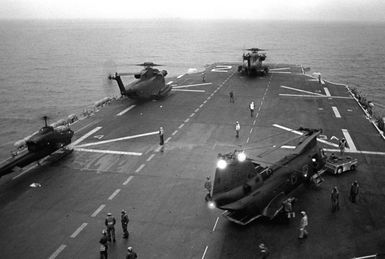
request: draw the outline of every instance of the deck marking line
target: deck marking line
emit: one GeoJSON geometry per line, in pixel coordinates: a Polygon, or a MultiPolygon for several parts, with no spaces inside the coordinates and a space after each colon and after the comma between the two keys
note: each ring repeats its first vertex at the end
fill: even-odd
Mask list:
{"type": "Polygon", "coordinates": [[[332,106],[332,109],[336,117],[337,118],[341,118],[341,116],[337,108],[338,107],[332,106]]]}
{"type": "Polygon", "coordinates": [[[167,81],[167,85],[169,85],[173,83],[173,81],[169,81],[168,83],[167,81]]]}
{"type": "Polygon", "coordinates": [[[159,152],[161,150],[162,146],[159,145],[157,149],[156,148],[155,152],[159,152]]]}
{"type": "Polygon", "coordinates": [[[249,143],[249,138],[248,136],[246,143],[249,143]]]}
{"type": "Polygon", "coordinates": [[[207,102],[207,100],[205,100],[204,99],[203,104],[206,104],[207,102]]]}
{"type": "Polygon", "coordinates": [[[253,129],[252,127],[250,130],[250,135],[252,133],[253,129]]]}
{"type": "Polygon", "coordinates": [[[121,116],[125,114],[127,112],[134,108],[136,105],[132,105],[122,111],[119,113],[115,115],[117,116],[121,116]]]}
{"type": "Polygon", "coordinates": [[[108,150],[103,150],[93,149],[89,149],[74,147],[74,150],[84,152],[98,153],[109,154],[124,155],[141,156],[142,154],[143,153],[135,152],[118,151],[108,150]]]}
{"type": "Polygon", "coordinates": [[[91,216],[92,217],[96,217],[98,213],[102,210],[103,210],[106,205],[104,204],[103,204],[99,206],[91,216]]]}
{"type": "Polygon", "coordinates": [[[324,87],[324,89],[326,96],[331,96],[331,95],[327,87],[324,87]]]}
{"type": "MultiPolygon", "coordinates": [[[[253,123],[254,126],[256,124],[256,120],[254,120],[253,123]]],[[[255,117],[258,117],[258,113],[257,116],[255,117]]]]}
{"type": "Polygon", "coordinates": [[[212,232],[214,232],[218,222],[219,218],[218,216],[215,222],[214,226],[212,230],[212,232]]]}
{"type": "Polygon", "coordinates": [[[282,145],[281,148],[286,149],[295,149],[296,147],[296,146],[282,145]]]}
{"type": "Polygon", "coordinates": [[[138,173],[144,168],[145,164],[141,164],[135,171],[135,173],[138,173]]]}
{"type": "Polygon", "coordinates": [[[133,178],[133,176],[129,176],[125,182],[123,182],[123,185],[127,185],[133,178]]]}
{"type": "Polygon", "coordinates": [[[282,68],[278,68],[268,69],[271,71],[277,71],[284,70],[288,70],[291,68],[289,67],[284,67],[282,68]]]}
{"type": "Polygon", "coordinates": [[[57,257],[67,246],[68,245],[62,244],[61,244],[57,250],[52,254],[51,255],[48,259],[53,259],[57,257]]]}
{"type": "Polygon", "coordinates": [[[177,134],[178,130],[175,130],[172,134],[172,136],[175,136],[177,134]]]}
{"type": "Polygon", "coordinates": [[[190,114],[189,118],[190,116],[190,118],[194,116],[195,114],[196,113],[191,113],[193,114],[190,114]]]}
{"type": "Polygon", "coordinates": [[[304,97],[319,98],[338,99],[352,99],[352,97],[336,96],[327,96],[319,95],[321,96],[311,95],[307,95],[291,94],[279,94],[279,96],[297,97],[304,97]]]}
{"type": "Polygon", "coordinates": [[[148,162],[152,160],[152,158],[156,155],[154,154],[150,154],[152,155],[148,158],[147,158],[146,162],[147,160],[148,162]]]}
{"type": "MultiPolygon", "coordinates": [[[[385,152],[368,151],[364,151],[354,150],[347,149],[346,148],[345,153],[352,153],[363,154],[374,155],[378,155],[385,156],[385,152]]],[[[331,152],[338,152],[341,150],[339,149],[328,149],[322,148],[326,151],[331,152]]]]}
{"type": "Polygon", "coordinates": [[[177,78],[179,79],[185,75],[183,73],[181,76],[180,74],[177,78]]]}
{"type": "Polygon", "coordinates": [[[203,93],[207,91],[203,90],[199,90],[185,89],[172,89],[172,91],[188,92],[199,92],[203,93]]]}
{"type": "Polygon", "coordinates": [[[186,88],[197,86],[204,86],[213,84],[211,83],[200,83],[198,84],[183,85],[179,86],[174,86],[173,89],[177,89],[186,88]]]}
{"type": "Polygon", "coordinates": [[[183,122],[185,123],[189,122],[190,119],[188,118],[183,122]]]}
{"type": "Polygon", "coordinates": [[[372,254],[374,255],[370,255],[359,257],[354,257],[351,259],[364,259],[373,258],[377,258],[377,254],[372,254]]]}
{"type": "Polygon", "coordinates": [[[88,225],[88,223],[84,223],[69,237],[74,238],[88,225]]]}
{"type": "Polygon", "coordinates": [[[97,127],[87,133],[75,141],[70,144],[69,143],[69,147],[73,147],[82,141],[87,138],[91,135],[93,134],[102,128],[103,127],[98,126],[100,127],[97,127]]]}
{"type": "Polygon", "coordinates": [[[91,146],[104,144],[114,142],[136,138],[153,135],[159,134],[159,131],[153,131],[155,132],[151,132],[140,134],[135,135],[131,136],[124,137],[113,139],[96,142],[89,143],[80,145],[76,146],[78,147],[86,147],[91,146]]]}
{"type": "Polygon", "coordinates": [[[202,104],[198,107],[202,108],[204,105],[205,104],[202,104]]]}
{"type": "Polygon", "coordinates": [[[169,137],[165,140],[165,143],[167,143],[173,138],[169,137]]]}
{"type": "Polygon", "coordinates": [[[308,91],[300,89],[295,88],[282,85],[279,87],[291,90],[300,92],[307,93],[312,95],[323,96],[325,97],[325,95],[321,94],[308,91]]]}
{"type": "Polygon", "coordinates": [[[108,200],[112,200],[121,190],[122,189],[117,189],[109,196],[108,200]]]}
{"type": "Polygon", "coordinates": [[[202,259],[204,259],[208,248],[208,246],[206,246],[204,252],[202,256],[202,259]]]}
{"type": "Polygon", "coordinates": [[[199,111],[199,108],[198,108],[194,110],[195,113],[199,111]]]}
{"type": "Polygon", "coordinates": [[[181,129],[184,125],[184,123],[183,123],[177,128],[181,129]]]}
{"type": "Polygon", "coordinates": [[[355,151],[357,151],[356,147],[347,129],[342,129],[342,132],[346,140],[350,150],[355,151]]]}

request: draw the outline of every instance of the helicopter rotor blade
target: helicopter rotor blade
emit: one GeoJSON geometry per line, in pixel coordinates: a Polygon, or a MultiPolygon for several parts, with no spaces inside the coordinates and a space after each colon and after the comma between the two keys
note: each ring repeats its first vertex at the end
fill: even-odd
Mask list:
{"type": "Polygon", "coordinates": [[[139,64],[134,64],[137,66],[149,67],[160,66],[164,66],[161,64],[156,64],[152,62],[146,62],[139,64]]]}

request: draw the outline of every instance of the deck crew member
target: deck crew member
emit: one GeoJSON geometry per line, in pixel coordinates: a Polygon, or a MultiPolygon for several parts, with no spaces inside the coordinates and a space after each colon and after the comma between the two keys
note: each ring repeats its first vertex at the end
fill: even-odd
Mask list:
{"type": "Polygon", "coordinates": [[[238,121],[236,121],[235,125],[236,137],[239,138],[240,125],[238,121]]]}
{"type": "Polygon", "coordinates": [[[160,142],[161,150],[159,151],[164,152],[164,131],[163,127],[160,127],[159,132],[160,142]]]}
{"type": "Polygon", "coordinates": [[[346,142],[345,138],[341,138],[339,141],[340,155],[342,156],[344,155],[344,151],[346,146],[346,142]]]}
{"type": "Polygon", "coordinates": [[[137,254],[133,249],[132,247],[128,247],[127,252],[128,252],[126,256],[126,259],[133,259],[137,258],[137,254]]]}
{"type": "Polygon", "coordinates": [[[305,211],[301,211],[301,215],[302,217],[300,221],[300,227],[299,225],[300,234],[298,238],[301,239],[305,238],[306,236],[307,238],[308,233],[306,229],[308,225],[308,218],[305,211]]]}
{"type": "Polygon", "coordinates": [[[266,259],[269,255],[270,253],[268,249],[264,243],[260,243],[259,246],[259,251],[262,259],[266,259]]]}
{"type": "Polygon", "coordinates": [[[211,199],[211,188],[212,186],[211,181],[209,176],[207,176],[206,181],[204,185],[204,186],[208,193],[207,194],[205,197],[205,200],[208,201],[211,199]]]}
{"type": "Polygon", "coordinates": [[[205,80],[205,72],[203,72],[202,75],[202,81],[204,84],[205,80]]]}
{"type": "Polygon", "coordinates": [[[125,210],[122,210],[121,215],[121,221],[123,233],[123,238],[128,238],[129,234],[127,228],[129,220],[127,213],[125,210]]]}
{"type": "Polygon", "coordinates": [[[293,212],[293,203],[295,200],[295,198],[293,197],[286,199],[283,203],[285,214],[286,212],[287,216],[288,219],[296,217],[295,216],[295,212],[293,212]]]}
{"type": "Polygon", "coordinates": [[[352,184],[351,186],[350,193],[350,198],[351,202],[355,203],[356,201],[356,199],[359,193],[359,185],[356,179],[352,184]]]}
{"type": "Polygon", "coordinates": [[[337,188],[337,186],[336,186],[334,187],[333,188],[331,194],[331,206],[332,212],[334,212],[338,210],[339,210],[339,192],[337,188]]]}
{"type": "Polygon", "coordinates": [[[249,106],[251,117],[253,117],[254,109],[255,109],[255,105],[253,101],[249,104],[249,106]]]}
{"type": "Polygon", "coordinates": [[[102,236],[100,240],[99,239],[100,247],[100,258],[103,259],[107,259],[108,257],[108,252],[107,254],[108,246],[108,241],[106,229],[102,231],[102,236]]]}
{"type": "Polygon", "coordinates": [[[105,220],[105,224],[107,228],[108,240],[111,241],[111,237],[114,243],[116,241],[115,236],[115,227],[116,221],[115,217],[113,217],[111,213],[108,213],[106,218],[105,220]]]}
{"type": "Polygon", "coordinates": [[[234,103],[234,96],[233,91],[230,91],[229,94],[230,99],[230,103],[234,103]]]}

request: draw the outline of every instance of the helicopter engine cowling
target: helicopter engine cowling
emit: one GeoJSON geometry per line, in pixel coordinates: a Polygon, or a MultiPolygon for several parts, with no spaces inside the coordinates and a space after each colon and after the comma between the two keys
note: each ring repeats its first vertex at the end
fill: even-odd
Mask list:
{"type": "Polygon", "coordinates": [[[165,76],[168,74],[166,70],[162,70],[161,73],[164,77],[165,76]]]}

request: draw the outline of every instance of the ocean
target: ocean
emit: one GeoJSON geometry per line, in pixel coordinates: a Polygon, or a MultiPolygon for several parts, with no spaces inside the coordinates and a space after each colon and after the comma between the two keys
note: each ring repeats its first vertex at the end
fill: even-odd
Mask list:
{"type": "MultiPolygon", "coordinates": [[[[170,76],[176,76],[187,72],[189,68],[203,70],[205,65],[217,62],[240,61],[245,48],[257,47],[267,49],[267,63],[301,64],[305,67],[310,67],[312,72],[321,72],[324,79],[358,88],[367,99],[375,103],[375,110],[385,116],[385,23],[379,23],[254,21],[247,20],[199,21],[175,19],[169,20],[21,20],[14,21],[8,20],[0,21],[0,112],[0,149],[9,150],[15,141],[23,138],[40,128],[43,124],[41,117],[48,114],[52,123],[73,113],[81,113],[85,107],[90,107],[96,101],[108,95],[119,96],[118,88],[114,85],[109,87],[105,84],[107,72],[113,69],[119,72],[137,72],[142,68],[133,65],[150,61],[164,65],[170,76]]],[[[123,78],[128,82],[133,79],[123,78]]]]}

